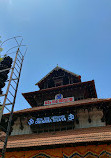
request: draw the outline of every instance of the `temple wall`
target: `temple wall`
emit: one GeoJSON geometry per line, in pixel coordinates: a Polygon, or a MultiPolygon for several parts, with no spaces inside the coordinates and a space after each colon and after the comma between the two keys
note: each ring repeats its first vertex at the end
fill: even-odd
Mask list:
{"type": "Polygon", "coordinates": [[[91,145],[85,146],[71,147],[57,148],[53,149],[41,150],[33,150],[23,151],[7,152],[5,158],[111,158],[111,145],[110,145],[104,144],[106,145],[91,145]]]}
{"type": "MultiPolygon", "coordinates": [[[[75,127],[76,129],[79,128],[87,128],[92,127],[105,126],[105,122],[102,122],[101,119],[103,117],[103,113],[102,110],[99,110],[95,108],[91,111],[89,113],[87,109],[83,110],[84,109],[79,110],[77,114],[79,122],[79,125],[78,123],[77,125],[75,121],[75,127]],[[88,119],[90,116],[91,122],[89,123],[88,119]]],[[[30,127],[27,123],[28,119],[22,120],[23,129],[20,129],[20,118],[18,118],[15,122],[13,126],[13,130],[11,134],[12,135],[18,135],[27,134],[31,134],[32,132],[30,127]]]]}
{"type": "Polygon", "coordinates": [[[105,126],[106,125],[105,122],[102,122],[101,119],[103,117],[103,113],[102,110],[97,110],[99,109],[95,108],[89,112],[88,111],[86,108],[85,110],[83,109],[79,110],[78,114],[77,115],[79,120],[79,124],[75,124],[75,128],[87,128],[92,127],[105,126]],[[91,120],[91,121],[89,124],[88,118],[92,119],[91,120]]]}
{"type": "Polygon", "coordinates": [[[18,135],[27,134],[31,134],[32,132],[30,128],[30,126],[28,126],[27,121],[27,119],[22,121],[23,129],[22,131],[20,128],[20,118],[18,118],[15,122],[13,126],[13,130],[11,134],[12,135],[18,135]]]}

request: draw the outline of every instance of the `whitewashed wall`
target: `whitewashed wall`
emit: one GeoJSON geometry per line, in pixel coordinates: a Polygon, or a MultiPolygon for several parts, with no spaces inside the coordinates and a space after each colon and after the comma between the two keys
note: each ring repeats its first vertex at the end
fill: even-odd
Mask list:
{"type": "Polygon", "coordinates": [[[15,122],[13,126],[13,130],[11,134],[12,135],[18,135],[27,134],[31,134],[32,132],[29,125],[27,123],[27,119],[23,120],[22,119],[22,124],[24,128],[23,129],[22,131],[20,128],[20,118],[18,118],[15,122]]]}
{"type": "Polygon", "coordinates": [[[103,111],[101,110],[97,110],[99,109],[95,108],[91,111],[89,113],[87,109],[85,110],[81,109],[81,111],[80,109],[77,115],[79,120],[79,124],[75,124],[75,128],[87,128],[92,127],[105,126],[106,125],[105,122],[101,122],[101,118],[103,117],[103,111]],[[90,117],[91,121],[91,123],[88,122],[88,118],[90,117]]]}
{"type": "MultiPolygon", "coordinates": [[[[102,122],[101,119],[103,117],[103,113],[102,110],[99,110],[95,108],[91,111],[89,113],[87,109],[85,110],[82,109],[78,111],[77,116],[78,116],[79,124],[76,124],[76,121],[75,124],[75,128],[86,128],[93,127],[104,126],[106,125],[105,122],[102,122]],[[88,122],[88,121],[89,115],[91,119],[91,123],[88,122]]],[[[23,121],[22,119],[23,130],[20,129],[20,118],[18,118],[15,122],[13,126],[13,130],[11,134],[12,135],[18,135],[27,134],[31,134],[32,132],[30,127],[27,123],[28,119],[26,117],[23,121]]]]}

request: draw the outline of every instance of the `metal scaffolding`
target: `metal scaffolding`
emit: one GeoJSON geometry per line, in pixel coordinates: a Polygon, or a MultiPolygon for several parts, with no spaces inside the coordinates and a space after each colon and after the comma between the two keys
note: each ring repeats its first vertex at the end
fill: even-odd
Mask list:
{"type": "MultiPolygon", "coordinates": [[[[24,57],[26,53],[27,49],[26,45],[24,45],[22,44],[23,40],[24,39],[20,36],[16,36],[18,37],[14,37],[7,40],[2,43],[2,45],[8,41],[13,40],[15,40],[17,44],[17,45],[7,50],[6,55],[7,53],[12,54],[8,52],[11,51],[16,48],[15,55],[13,58],[13,62],[12,66],[9,70],[10,70],[10,74],[9,74],[10,76],[8,80],[7,81],[6,89],[6,93],[0,95],[0,99],[1,98],[3,97],[1,106],[0,115],[0,129],[5,131],[6,135],[5,134],[5,139],[1,140],[3,144],[3,148],[1,154],[2,158],[6,157],[5,156],[6,149],[7,145],[8,137],[10,132],[12,119],[14,108],[16,98],[18,87],[19,82],[21,73],[22,65],[23,65],[24,57]],[[8,110],[9,114],[8,123],[7,129],[4,129],[4,128],[1,124],[2,119],[3,115],[4,109],[8,110]],[[25,47],[24,51],[22,53],[21,48],[21,47],[25,47]],[[21,38],[20,42],[18,42],[18,38],[21,38]]],[[[7,70],[8,69],[3,69],[5,70],[0,70],[0,72],[7,71],[7,70]]]]}

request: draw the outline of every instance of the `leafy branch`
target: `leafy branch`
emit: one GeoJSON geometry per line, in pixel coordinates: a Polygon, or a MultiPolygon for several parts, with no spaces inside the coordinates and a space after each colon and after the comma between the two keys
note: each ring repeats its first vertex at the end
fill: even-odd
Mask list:
{"type": "MultiPolygon", "coordinates": [[[[0,46],[0,54],[3,50],[3,47],[2,49],[1,45],[0,46]]],[[[1,53],[0,55],[0,62],[4,59],[1,57],[1,53]]],[[[0,39],[0,44],[3,42],[1,41],[0,39]]],[[[1,35],[0,37],[1,38],[1,35]]]]}

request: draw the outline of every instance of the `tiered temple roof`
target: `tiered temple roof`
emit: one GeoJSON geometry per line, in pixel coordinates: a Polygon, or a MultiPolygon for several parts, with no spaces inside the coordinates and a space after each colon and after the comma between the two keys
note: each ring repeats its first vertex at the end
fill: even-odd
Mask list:
{"type": "MultiPolygon", "coordinates": [[[[71,107],[82,107],[83,109],[83,106],[88,107],[94,107],[95,104],[99,109],[101,103],[101,106],[106,103],[110,105],[111,105],[111,98],[104,99],[92,98],[88,98],[90,99],[85,99],[73,102],[70,102],[62,104],[58,104],[52,105],[42,106],[30,108],[25,109],[17,111],[14,112],[14,115],[28,113],[34,112],[47,110],[60,108],[71,107]]],[[[7,114],[9,113],[5,114],[5,115],[9,115],[7,114]]]]}
{"type": "MultiPolygon", "coordinates": [[[[28,102],[31,106],[32,108],[16,111],[14,113],[14,117],[25,116],[27,119],[27,115],[32,113],[47,112],[49,109],[49,115],[51,114],[50,111],[52,110],[63,109],[60,111],[64,112],[68,112],[69,111],[65,109],[75,109],[79,108],[82,109],[86,109],[96,107],[97,109],[101,109],[102,113],[105,113],[106,116],[108,114],[104,112],[104,108],[108,111],[107,107],[111,107],[111,98],[105,99],[98,99],[97,96],[94,80],[85,82],[81,82],[81,76],[75,74],[57,66],[56,68],[55,68],[37,83],[35,84],[39,86],[40,90],[38,91],[31,92],[27,93],[23,93],[23,95],[28,102]],[[75,95],[77,92],[77,95],[81,94],[81,92],[84,94],[84,98],[79,98],[79,99],[72,102],[62,103],[51,105],[43,105],[44,101],[44,100],[53,99],[55,95],[60,93],[64,94],[65,97],[71,97],[75,95]]],[[[17,135],[9,136],[7,148],[10,149],[22,149],[40,147],[40,148],[54,146],[70,145],[82,143],[90,143],[107,142],[111,141],[111,127],[109,124],[108,126],[100,127],[81,128],[77,129],[60,131],[56,131],[44,133],[37,133],[29,134],[17,135]]],[[[0,134],[0,139],[4,140],[4,137],[3,132],[1,136],[0,134]]],[[[2,149],[3,145],[3,143],[0,144],[0,149],[2,149]]],[[[4,117],[7,117],[8,114],[5,114],[4,117]]],[[[100,122],[103,119],[101,118],[100,122]]],[[[111,121],[110,119],[109,122],[111,121]]]]}

